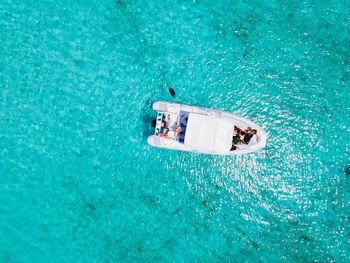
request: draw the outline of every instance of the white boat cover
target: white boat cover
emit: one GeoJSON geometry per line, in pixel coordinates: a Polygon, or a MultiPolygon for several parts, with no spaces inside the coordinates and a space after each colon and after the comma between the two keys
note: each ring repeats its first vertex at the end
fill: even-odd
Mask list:
{"type": "Polygon", "coordinates": [[[223,153],[229,152],[232,146],[232,135],[234,128],[233,123],[222,119],[216,118],[212,118],[208,116],[201,115],[193,113],[190,113],[188,119],[186,131],[184,144],[195,149],[212,152],[223,153]]]}

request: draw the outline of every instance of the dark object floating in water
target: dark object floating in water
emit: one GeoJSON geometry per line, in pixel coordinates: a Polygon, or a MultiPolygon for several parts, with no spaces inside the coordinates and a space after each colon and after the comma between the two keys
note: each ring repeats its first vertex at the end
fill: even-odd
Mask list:
{"type": "Polygon", "coordinates": [[[300,237],[304,240],[308,240],[308,237],[304,234],[300,237]]]}
{"type": "Polygon", "coordinates": [[[152,120],[151,124],[153,128],[154,127],[156,126],[156,120],[154,120],[156,119],[152,120]]]}
{"type": "Polygon", "coordinates": [[[94,205],[90,204],[86,204],[88,205],[86,206],[88,211],[94,211],[96,209],[94,205]]]}
{"type": "Polygon", "coordinates": [[[350,175],[350,165],[349,165],[346,167],[345,167],[344,171],[345,169],[345,174],[348,175],[350,175]]]}
{"type": "Polygon", "coordinates": [[[169,87],[169,91],[171,95],[171,96],[175,98],[176,96],[174,89],[171,87],[169,87]]]}
{"type": "Polygon", "coordinates": [[[207,200],[202,200],[203,205],[207,206],[209,203],[207,200]]]}
{"type": "Polygon", "coordinates": [[[254,248],[259,251],[260,249],[259,245],[253,241],[249,241],[249,244],[254,248]]]}

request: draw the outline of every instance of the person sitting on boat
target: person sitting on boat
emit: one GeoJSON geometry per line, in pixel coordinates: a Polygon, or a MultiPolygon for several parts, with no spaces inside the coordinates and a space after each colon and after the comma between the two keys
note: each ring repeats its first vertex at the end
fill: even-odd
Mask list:
{"type": "Polygon", "coordinates": [[[252,135],[248,133],[244,133],[244,134],[241,138],[242,143],[244,144],[248,144],[251,139],[252,135]]]}
{"type": "Polygon", "coordinates": [[[175,129],[177,130],[175,130],[177,135],[181,134],[185,135],[186,129],[187,126],[180,124],[180,126],[175,129]]]}
{"type": "Polygon", "coordinates": [[[175,131],[177,136],[178,135],[182,132],[182,127],[180,126],[178,127],[177,127],[175,131]]]}
{"type": "Polygon", "coordinates": [[[237,126],[234,126],[234,130],[232,136],[233,134],[232,141],[232,146],[230,150],[231,151],[233,151],[237,149],[237,145],[240,144],[241,140],[241,133],[242,129],[241,131],[237,126]]]}
{"type": "Polygon", "coordinates": [[[180,121],[181,125],[187,126],[185,125],[187,125],[188,117],[189,116],[183,115],[182,115],[180,119],[180,121]]]}
{"type": "Polygon", "coordinates": [[[240,136],[239,136],[241,141],[244,143],[244,139],[246,138],[246,134],[243,130],[240,134],[240,136]]]}
{"type": "MultiPolygon", "coordinates": [[[[164,133],[167,134],[169,130],[169,128],[167,126],[167,122],[164,120],[162,120],[161,124],[161,128],[164,129],[164,133]]],[[[156,122],[157,122],[156,120],[152,120],[151,125],[153,126],[151,127],[156,127],[156,122]]]]}
{"type": "Polygon", "coordinates": [[[246,130],[243,140],[242,140],[244,144],[249,144],[251,142],[253,143],[254,140],[254,142],[256,142],[256,138],[257,130],[253,129],[249,129],[251,130],[246,130]],[[252,141],[251,140],[253,139],[253,141],[252,141]],[[254,137],[254,139],[252,138],[254,137]]]}
{"type": "Polygon", "coordinates": [[[180,126],[175,129],[177,137],[176,138],[180,143],[184,143],[185,134],[187,125],[187,121],[188,117],[184,118],[181,117],[180,122],[180,126]]]}
{"type": "Polygon", "coordinates": [[[258,141],[257,130],[253,129],[255,130],[252,130],[252,136],[249,142],[247,143],[249,144],[253,144],[257,142],[258,141]]]}
{"type": "Polygon", "coordinates": [[[240,140],[240,138],[239,134],[235,133],[233,134],[232,143],[234,145],[239,144],[240,140]]]}
{"type": "Polygon", "coordinates": [[[153,121],[152,119],[151,125],[154,129],[156,126],[156,122],[157,122],[155,118],[153,121]]]}
{"type": "Polygon", "coordinates": [[[187,123],[188,119],[188,116],[183,115],[182,117],[181,115],[180,122],[181,132],[184,133],[186,132],[187,123]]]}
{"type": "Polygon", "coordinates": [[[162,121],[162,126],[160,126],[164,129],[164,133],[167,134],[169,131],[169,129],[166,122],[164,121],[162,121]]]}
{"type": "Polygon", "coordinates": [[[236,145],[240,144],[242,140],[244,137],[245,136],[240,133],[243,132],[243,131],[236,126],[234,126],[234,130],[232,136],[233,134],[232,141],[232,145],[236,145]]]}
{"type": "Polygon", "coordinates": [[[234,133],[235,131],[238,135],[239,134],[243,132],[243,130],[236,126],[234,126],[234,133]]]}
{"type": "Polygon", "coordinates": [[[184,143],[185,135],[185,133],[181,133],[179,134],[178,134],[176,138],[178,142],[179,141],[180,143],[184,143]]]}

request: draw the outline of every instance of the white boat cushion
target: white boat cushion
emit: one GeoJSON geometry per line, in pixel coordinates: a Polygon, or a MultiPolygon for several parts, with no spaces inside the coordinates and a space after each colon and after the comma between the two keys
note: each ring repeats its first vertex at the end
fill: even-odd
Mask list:
{"type": "Polygon", "coordinates": [[[232,135],[234,126],[233,123],[223,119],[206,116],[193,113],[190,113],[188,119],[186,131],[184,144],[196,150],[221,153],[226,153],[231,150],[232,144],[232,135]]]}

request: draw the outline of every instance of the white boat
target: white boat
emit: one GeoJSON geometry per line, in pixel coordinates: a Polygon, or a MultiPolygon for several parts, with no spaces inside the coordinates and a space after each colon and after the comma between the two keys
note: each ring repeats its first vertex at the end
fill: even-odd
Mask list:
{"type": "Polygon", "coordinates": [[[147,140],[150,145],[156,147],[170,149],[220,155],[231,155],[244,154],[254,152],[264,148],[266,144],[267,134],[263,129],[251,121],[228,112],[194,106],[190,106],[162,101],[158,101],[153,104],[152,108],[157,112],[157,116],[154,135],[149,136],[147,140]],[[241,140],[243,132],[251,139],[248,142],[241,140]]]}

